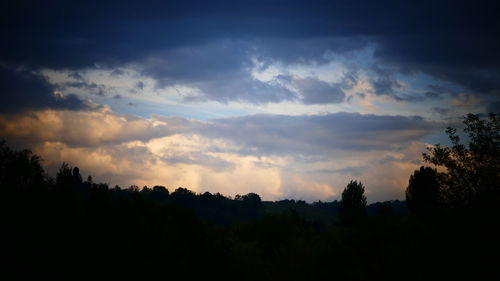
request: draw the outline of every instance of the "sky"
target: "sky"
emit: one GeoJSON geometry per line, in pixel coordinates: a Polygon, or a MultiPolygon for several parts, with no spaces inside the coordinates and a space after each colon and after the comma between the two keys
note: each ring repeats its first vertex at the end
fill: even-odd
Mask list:
{"type": "Polygon", "coordinates": [[[95,181],[123,187],[164,185],[171,191],[181,186],[197,192],[219,192],[228,196],[255,192],[265,200],[296,199],[310,202],[338,200],[349,180],[362,181],[369,202],[403,199],[409,176],[422,164],[422,154],[429,145],[448,143],[443,130],[448,126],[459,127],[466,113],[482,114],[500,111],[500,19],[495,1],[257,1],[184,1],[19,1],[1,4],[0,31],[0,137],[16,149],[29,148],[42,157],[47,171],[54,176],[63,161],[80,168],[84,176],[91,174],[95,181]]]}

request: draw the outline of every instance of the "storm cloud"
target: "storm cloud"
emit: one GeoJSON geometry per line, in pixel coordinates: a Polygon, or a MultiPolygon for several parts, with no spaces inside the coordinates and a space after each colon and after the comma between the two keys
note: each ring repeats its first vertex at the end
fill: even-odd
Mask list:
{"type": "MultiPolygon", "coordinates": [[[[341,55],[372,46],[378,64],[393,67],[400,73],[425,73],[435,78],[455,83],[481,95],[498,93],[500,86],[500,41],[496,35],[499,25],[496,2],[488,1],[375,1],[350,2],[342,1],[262,1],[222,1],[151,1],[143,2],[127,1],[119,5],[89,1],[79,3],[56,1],[46,3],[12,4],[2,9],[8,13],[3,17],[0,31],[2,38],[8,38],[9,44],[0,45],[0,62],[25,66],[29,68],[78,69],[104,65],[110,68],[131,64],[138,65],[145,72],[159,80],[161,85],[186,82],[199,86],[205,99],[220,101],[242,100],[254,103],[274,102],[293,99],[293,95],[283,89],[251,80],[248,70],[252,57],[267,63],[279,62],[286,64],[322,64],[330,62],[333,54],[341,55]],[[241,81],[247,90],[226,90],[224,84],[241,81]]],[[[398,83],[389,79],[379,79],[374,82],[377,93],[389,93],[398,83]]],[[[304,103],[316,103],[324,101],[313,96],[304,103]]]]}
{"type": "Polygon", "coordinates": [[[57,91],[55,87],[47,82],[46,79],[39,74],[23,69],[11,69],[4,66],[0,65],[0,113],[14,113],[21,110],[51,108],[60,109],[70,109],[77,110],[86,109],[92,107],[76,96],[71,94],[65,95],[57,91]]]}

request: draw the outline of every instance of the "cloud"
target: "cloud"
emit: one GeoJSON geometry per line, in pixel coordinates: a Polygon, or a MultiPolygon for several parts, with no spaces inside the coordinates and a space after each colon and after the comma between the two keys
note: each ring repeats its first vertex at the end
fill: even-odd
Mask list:
{"type": "Polygon", "coordinates": [[[312,104],[335,103],[339,103],[343,101],[345,97],[345,94],[339,84],[330,84],[326,82],[308,77],[309,78],[299,79],[295,83],[300,92],[303,96],[303,100],[304,104],[312,104]]]}
{"type": "Polygon", "coordinates": [[[442,97],[442,94],[437,92],[425,92],[424,94],[425,98],[430,99],[438,99],[442,97]]]}
{"type": "MultiPolygon", "coordinates": [[[[354,59],[351,54],[371,48],[377,64],[391,69],[400,74],[410,75],[424,73],[435,79],[449,81],[475,93],[485,95],[497,94],[500,87],[500,56],[498,52],[500,41],[496,35],[499,19],[495,13],[498,3],[461,2],[451,5],[446,1],[439,1],[430,7],[418,1],[399,3],[390,0],[352,4],[344,1],[287,1],[286,5],[278,1],[240,1],[236,3],[220,0],[209,5],[201,1],[176,1],[145,3],[126,1],[119,7],[94,1],[70,5],[59,0],[27,9],[24,5],[12,4],[0,30],[2,38],[9,38],[9,44],[0,45],[0,62],[35,70],[43,68],[76,70],[99,67],[112,68],[134,65],[139,67],[148,75],[158,80],[160,86],[182,84],[199,88],[203,96],[187,100],[244,101],[256,104],[294,100],[295,95],[278,86],[252,80],[249,71],[252,59],[256,58],[266,65],[278,62],[284,65],[322,65],[338,59],[365,69],[365,62],[354,59]]],[[[373,81],[376,94],[390,94],[401,85],[392,77],[379,77],[373,81]]],[[[305,97],[302,101],[308,104],[322,103],[326,95],[305,97]]],[[[94,89],[96,95],[104,92],[94,89]]],[[[335,103],[338,99],[326,100],[335,103]]]]}
{"type": "Polygon", "coordinates": [[[445,115],[449,113],[450,111],[450,109],[449,108],[435,107],[434,106],[433,111],[434,111],[441,115],[445,115]]]}
{"type": "Polygon", "coordinates": [[[91,94],[97,95],[100,96],[104,96],[105,90],[106,90],[104,86],[102,85],[97,85],[96,83],[78,82],[68,82],[64,84],[63,83],[63,87],[61,88],[65,90],[69,88],[76,88],[81,89],[91,94]]]}
{"type": "Polygon", "coordinates": [[[395,95],[394,94],[394,90],[402,87],[400,83],[399,83],[395,80],[387,78],[378,78],[372,82],[376,94],[379,95],[387,95],[392,96],[396,98],[399,96],[395,95]]]}
{"type": "MultiPolygon", "coordinates": [[[[492,39],[494,35],[489,33],[487,25],[479,27],[472,25],[464,28],[464,33],[459,33],[449,30],[435,34],[431,31],[424,33],[394,36],[381,40],[380,46],[375,53],[375,57],[383,64],[387,64],[398,67],[400,72],[407,73],[423,72],[437,79],[448,81],[461,86],[468,90],[481,94],[488,94],[497,93],[500,86],[500,77],[498,73],[500,66],[500,56],[494,53],[496,49],[500,47],[500,40],[492,39]]],[[[456,30],[461,29],[456,26],[456,30]]]]}
{"type": "Polygon", "coordinates": [[[83,4],[69,5],[60,1],[56,1],[28,10],[22,5],[12,4],[4,20],[3,36],[11,39],[11,43],[1,46],[2,60],[52,68],[80,68],[92,66],[96,63],[106,63],[110,65],[133,61],[158,51],[180,47],[204,44],[211,41],[227,38],[236,38],[241,39],[278,37],[272,48],[266,48],[273,56],[280,53],[290,59],[303,58],[310,59],[304,50],[315,57],[323,56],[323,52],[316,52],[331,49],[340,51],[351,50],[360,44],[353,44],[351,37],[340,31],[347,25],[332,19],[346,19],[338,9],[326,14],[323,9],[316,5],[305,5],[299,1],[291,1],[285,5],[281,3],[258,2],[247,2],[231,3],[227,1],[216,1],[210,5],[200,1],[170,1],[166,3],[155,2],[147,4],[134,1],[128,1],[119,6],[113,5],[105,5],[96,1],[87,1],[83,4]],[[300,40],[278,42],[280,38],[296,39],[329,37],[330,30],[337,32],[342,39],[317,39],[311,46],[326,46],[314,49],[304,48],[300,40]],[[54,24],[46,19],[56,18],[65,25],[54,24]],[[285,49],[277,47],[292,43],[293,47],[285,49]],[[36,43],[37,48],[30,48],[28,43],[36,43]],[[288,52],[294,48],[298,51],[288,52]]]}
{"type": "Polygon", "coordinates": [[[202,91],[201,94],[195,95],[188,95],[183,99],[186,101],[201,101],[212,100],[226,103],[232,101],[246,102],[254,104],[263,104],[272,102],[277,103],[283,101],[296,100],[297,94],[280,85],[264,82],[248,77],[240,77],[236,79],[224,80],[215,80],[202,82],[191,84],[194,85],[202,91]]]}
{"type": "Polygon", "coordinates": [[[288,198],[312,201],[320,200],[327,201],[339,199],[342,190],[351,179],[357,179],[365,183],[369,202],[393,199],[403,199],[409,176],[421,164],[415,162],[425,149],[425,144],[414,142],[395,149],[375,151],[368,153],[357,151],[340,155],[327,161],[303,161],[293,156],[266,156],[244,155],[228,152],[213,152],[209,147],[231,145],[221,140],[204,138],[199,136],[179,135],[172,135],[143,142],[132,142],[94,147],[72,147],[60,142],[44,142],[34,148],[45,159],[44,163],[53,175],[64,160],[79,167],[84,175],[90,174],[97,180],[126,187],[132,184],[141,186],[161,184],[172,190],[180,186],[199,192],[218,192],[232,196],[254,192],[260,194],[264,200],[276,200],[288,198]],[[338,171],[333,173],[323,172],[332,167],[338,171]],[[353,166],[359,169],[346,169],[353,166]]]}
{"type": "Polygon", "coordinates": [[[190,135],[199,135],[207,140],[214,139],[224,140],[225,146],[206,147],[207,151],[238,153],[244,155],[291,155],[324,156],[341,151],[355,151],[386,150],[422,138],[436,131],[436,124],[419,117],[368,115],[353,113],[336,113],[320,115],[253,115],[215,119],[207,121],[198,121],[177,117],[170,117],[155,115],[148,119],[129,115],[118,115],[106,107],[91,111],[47,110],[37,111],[26,114],[0,116],[0,130],[3,135],[14,137],[19,141],[32,142],[57,141],[76,147],[85,147],[125,143],[133,141],[145,142],[153,139],[177,134],[190,135]]]}
{"type": "Polygon", "coordinates": [[[496,101],[491,103],[490,103],[487,108],[487,111],[490,113],[497,113],[497,115],[500,111],[500,101],[496,101]]]}
{"type": "Polygon", "coordinates": [[[298,76],[288,75],[278,75],[275,79],[281,83],[287,85],[292,88],[300,94],[299,100],[306,105],[313,104],[319,104],[340,103],[344,101],[346,95],[343,90],[343,86],[348,87],[341,82],[337,83],[329,83],[313,77],[307,77],[303,78],[298,76]]]}
{"type": "Polygon", "coordinates": [[[26,114],[6,115],[0,115],[0,131],[3,135],[8,136],[16,140],[16,143],[21,143],[29,145],[39,142],[61,142],[71,146],[80,147],[96,146],[110,144],[117,144],[132,141],[145,141],[154,138],[174,134],[179,130],[178,123],[183,121],[175,117],[169,118],[164,118],[160,121],[153,119],[146,119],[128,115],[118,115],[114,113],[107,107],[103,107],[98,110],[79,111],[59,110],[49,110],[37,111],[26,114]]]}
{"type": "Polygon", "coordinates": [[[0,65],[0,113],[10,113],[17,112],[24,110],[45,108],[66,109],[87,109],[92,106],[76,96],[71,94],[67,95],[60,92],[50,84],[40,75],[27,70],[10,68],[4,65],[0,65]]]}
{"type": "Polygon", "coordinates": [[[216,101],[224,103],[235,101],[246,102],[256,104],[293,100],[296,94],[278,84],[268,83],[254,79],[251,74],[253,48],[252,43],[240,40],[225,39],[194,46],[184,46],[165,50],[154,55],[143,61],[136,61],[135,65],[142,73],[155,79],[159,88],[163,88],[168,86],[185,85],[200,90],[197,95],[190,94],[185,96],[184,101],[216,101]]]}
{"type": "MultiPolygon", "coordinates": [[[[118,7],[90,1],[77,5],[56,2],[31,9],[12,4],[1,30],[3,38],[9,38],[9,43],[0,46],[0,61],[34,68],[75,69],[93,67],[97,64],[112,66],[155,60],[165,62],[153,67],[148,66],[144,68],[166,81],[179,80],[186,76],[192,81],[202,81],[209,77],[217,80],[217,76],[242,71],[251,57],[256,55],[261,61],[295,64],[326,63],[332,59],[331,54],[344,55],[355,50],[361,50],[372,44],[375,49],[374,54],[381,64],[390,65],[405,73],[424,72],[439,79],[444,79],[481,93],[497,92],[500,87],[498,76],[500,57],[497,52],[500,42],[495,35],[498,18],[493,12],[498,8],[495,3],[455,3],[451,5],[445,1],[433,4],[432,10],[418,1],[396,3],[392,1],[370,2],[354,5],[340,1],[313,1],[306,4],[302,1],[287,1],[287,5],[257,1],[232,3],[217,1],[209,5],[196,0],[194,5],[178,1],[150,5],[127,1],[118,7]],[[48,20],[58,18],[61,25],[48,20]]],[[[391,88],[392,80],[379,80],[377,88],[380,93],[391,88]]]]}
{"type": "Polygon", "coordinates": [[[274,34],[277,36],[271,38],[267,37],[254,39],[253,42],[252,55],[259,60],[268,64],[277,63],[282,63],[285,65],[295,65],[299,64],[306,65],[315,65],[317,66],[329,63],[332,61],[333,54],[349,55],[357,51],[362,50],[369,46],[369,41],[362,36],[350,35],[334,34],[315,36],[310,33],[309,36],[304,35],[297,37],[287,38],[283,38],[278,34],[274,34]]]}
{"type": "Polygon", "coordinates": [[[419,165],[416,161],[426,146],[417,140],[434,131],[434,125],[418,117],[384,116],[342,113],[312,116],[257,115],[201,121],[154,115],[150,119],[117,114],[105,107],[91,111],[44,110],[22,115],[1,115],[0,120],[0,133],[17,146],[32,148],[43,157],[45,165],[53,175],[64,160],[77,166],[97,180],[124,186],[161,184],[173,188],[184,186],[199,192],[208,191],[231,195],[257,192],[267,200],[287,198],[314,200],[336,200],[349,179],[355,178],[367,183],[371,198],[388,199],[402,198],[404,185],[409,173],[419,165]]]}
{"type": "Polygon", "coordinates": [[[332,114],[304,116],[270,115],[255,115],[213,120],[208,124],[193,130],[207,137],[228,139],[241,146],[242,153],[257,154],[279,154],[318,155],[332,154],[335,150],[368,150],[387,149],[394,145],[405,143],[424,137],[436,129],[435,125],[419,117],[367,115],[352,113],[336,113],[332,114]]]}
{"type": "Polygon", "coordinates": [[[124,188],[134,184],[140,186],[165,185],[172,191],[176,188],[182,186],[197,192],[219,192],[231,196],[256,192],[268,200],[277,198],[281,195],[280,188],[280,169],[276,167],[266,167],[266,165],[257,165],[256,162],[273,161],[269,160],[259,159],[253,156],[241,156],[229,154],[205,154],[200,150],[207,145],[198,138],[193,138],[177,135],[173,135],[144,142],[133,142],[95,147],[72,147],[60,142],[45,142],[35,147],[35,152],[42,155],[45,164],[53,175],[64,161],[79,167],[84,175],[91,174],[96,181],[104,181],[113,185],[117,184],[124,188]],[[173,142],[177,146],[170,146],[173,142]],[[210,161],[198,161],[204,159],[210,161]]]}

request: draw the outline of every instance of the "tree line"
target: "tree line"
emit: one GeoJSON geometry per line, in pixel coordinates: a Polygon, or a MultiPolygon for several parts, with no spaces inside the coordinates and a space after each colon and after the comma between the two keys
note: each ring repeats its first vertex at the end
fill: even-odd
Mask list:
{"type": "Polygon", "coordinates": [[[406,192],[406,202],[378,203],[367,206],[364,183],[351,180],[342,193],[340,202],[318,202],[311,205],[302,201],[284,200],[277,202],[263,202],[257,194],[238,195],[233,198],[209,193],[198,194],[181,187],[171,192],[163,186],[122,188],[94,182],[90,176],[84,180],[78,168],[63,163],[55,177],[49,177],[42,167],[40,157],[28,150],[16,151],[9,148],[4,141],[0,142],[0,218],[2,222],[1,255],[1,274],[19,279],[47,278],[64,280],[97,278],[118,279],[194,279],[207,278],[239,280],[314,280],[337,278],[341,280],[386,280],[467,277],[478,279],[498,275],[495,271],[496,260],[490,258],[499,252],[500,160],[499,122],[496,114],[485,118],[470,114],[464,118],[464,134],[469,143],[464,144],[454,128],[446,130],[453,146],[432,145],[422,158],[433,167],[421,167],[410,176],[406,192]],[[409,215],[402,215],[401,204],[407,205],[409,215]]]}

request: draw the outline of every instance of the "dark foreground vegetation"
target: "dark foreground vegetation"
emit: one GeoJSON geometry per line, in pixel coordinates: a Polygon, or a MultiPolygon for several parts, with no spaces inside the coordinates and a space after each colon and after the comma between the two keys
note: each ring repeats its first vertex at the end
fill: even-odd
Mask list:
{"type": "Polygon", "coordinates": [[[467,146],[462,145],[453,128],[448,131],[453,147],[434,146],[423,157],[427,162],[443,168],[442,172],[430,167],[423,167],[411,175],[406,193],[407,202],[394,201],[367,205],[362,182],[351,181],[344,190],[341,201],[309,204],[299,201],[262,202],[258,195],[252,193],[231,199],[220,194],[196,194],[181,187],[171,193],[163,186],[123,189],[93,182],[90,176],[84,181],[78,168],[63,163],[55,179],[46,175],[37,156],[28,151],[12,151],[4,142],[0,143],[1,276],[10,276],[2,280],[23,279],[44,279],[53,280],[98,279],[177,280],[181,279],[218,280],[419,280],[465,278],[472,280],[488,280],[499,275],[498,265],[500,249],[500,175],[499,121],[494,114],[485,120],[470,114],[464,121],[470,142],[467,146]]]}

